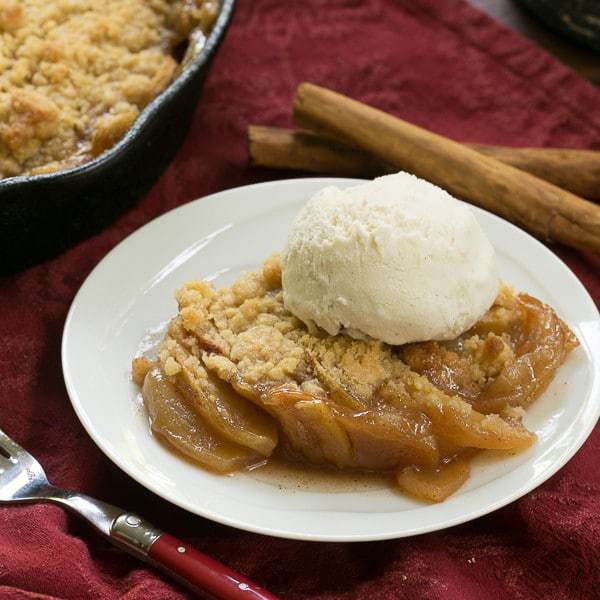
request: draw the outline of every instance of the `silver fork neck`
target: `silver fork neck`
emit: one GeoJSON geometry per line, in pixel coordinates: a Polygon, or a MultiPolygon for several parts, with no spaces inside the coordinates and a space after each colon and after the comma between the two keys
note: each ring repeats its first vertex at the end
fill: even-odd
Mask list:
{"type": "Polygon", "coordinates": [[[94,526],[106,535],[110,535],[112,523],[123,513],[123,510],[115,506],[92,498],[84,494],[56,487],[50,484],[48,484],[39,490],[38,499],[44,501],[60,505],[82,516],[94,526]]]}
{"type": "Polygon", "coordinates": [[[127,512],[120,508],[77,492],[66,490],[47,484],[40,489],[36,499],[60,505],[80,515],[104,535],[111,538],[113,542],[125,547],[145,559],[153,543],[161,536],[163,532],[135,514],[127,512]]]}

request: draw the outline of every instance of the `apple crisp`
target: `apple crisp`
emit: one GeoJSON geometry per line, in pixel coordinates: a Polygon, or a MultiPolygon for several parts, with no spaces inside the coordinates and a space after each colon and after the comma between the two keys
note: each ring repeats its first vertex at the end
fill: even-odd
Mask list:
{"type": "Polygon", "coordinates": [[[400,490],[429,501],[442,501],[468,479],[470,458],[480,449],[517,450],[529,447],[537,437],[522,424],[523,409],[543,392],[569,352],[578,345],[576,337],[548,306],[529,296],[504,287],[492,307],[473,328],[451,342],[425,342],[393,347],[374,340],[356,340],[342,335],[330,336],[318,329],[310,330],[283,307],[280,259],[275,254],[256,272],[244,274],[232,286],[216,290],[206,281],[189,281],[176,295],[180,311],[170,324],[155,361],[137,357],[133,364],[134,379],[142,388],[154,432],[205,467],[218,472],[228,472],[267,460],[277,446],[292,460],[395,475],[400,490]]]}
{"type": "Polygon", "coordinates": [[[146,104],[162,91],[172,78],[177,66],[173,50],[197,28],[206,33],[210,30],[218,9],[218,0],[107,0],[100,2],[89,0],[0,0],[0,178],[53,171],[77,165],[102,153],[122,137],[146,104]]]}

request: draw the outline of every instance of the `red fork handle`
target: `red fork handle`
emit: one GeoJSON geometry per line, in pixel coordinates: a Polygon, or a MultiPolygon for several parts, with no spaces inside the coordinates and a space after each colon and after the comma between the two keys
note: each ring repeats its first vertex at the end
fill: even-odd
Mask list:
{"type": "Polygon", "coordinates": [[[279,600],[276,596],[268,592],[253,582],[206,555],[198,551],[174,537],[165,533],[153,542],[149,550],[148,555],[152,560],[172,573],[198,589],[208,592],[220,600],[279,600]]]}

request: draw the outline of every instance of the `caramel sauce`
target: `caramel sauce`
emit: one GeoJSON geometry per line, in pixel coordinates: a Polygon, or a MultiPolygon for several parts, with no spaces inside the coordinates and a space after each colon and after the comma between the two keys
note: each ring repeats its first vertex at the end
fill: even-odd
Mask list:
{"type": "Polygon", "coordinates": [[[326,493],[340,493],[363,492],[379,490],[395,490],[394,474],[370,472],[349,471],[327,466],[319,466],[291,460],[281,453],[277,453],[265,462],[250,469],[245,476],[256,481],[268,484],[283,490],[326,493]]]}

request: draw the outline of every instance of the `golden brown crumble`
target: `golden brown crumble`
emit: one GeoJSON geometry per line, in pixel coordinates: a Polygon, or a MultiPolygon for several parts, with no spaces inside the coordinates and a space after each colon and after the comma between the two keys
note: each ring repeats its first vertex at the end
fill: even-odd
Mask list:
{"type": "MultiPolygon", "coordinates": [[[[396,472],[400,489],[437,502],[456,490],[468,476],[468,457],[478,449],[523,449],[532,444],[536,437],[522,425],[523,408],[543,392],[567,354],[578,344],[575,336],[550,308],[535,299],[503,287],[490,311],[470,330],[452,342],[427,342],[394,347],[372,340],[364,341],[309,330],[283,306],[279,257],[274,254],[258,271],[244,274],[230,287],[216,290],[205,281],[191,281],[176,293],[180,313],[171,323],[159,351],[160,373],[194,405],[200,417],[225,439],[266,456],[277,445],[273,428],[276,422],[280,440],[288,453],[315,463],[329,463],[338,467],[396,472]],[[258,423],[263,434],[253,439],[251,423],[258,423]],[[259,411],[262,421],[254,414],[245,413],[249,406],[259,411]],[[229,425],[245,421],[245,428],[229,425]]],[[[231,464],[230,460],[215,468],[213,454],[206,458],[201,451],[197,459],[211,468],[227,470],[231,464]]],[[[142,368],[134,363],[134,375],[142,368]]]]}
{"type": "Polygon", "coordinates": [[[146,376],[154,364],[148,358],[141,356],[143,357],[137,357],[132,360],[132,379],[137,385],[141,387],[146,376]]]}
{"type": "Polygon", "coordinates": [[[145,105],[164,89],[173,76],[177,63],[171,55],[172,48],[185,39],[196,25],[208,32],[218,9],[217,0],[106,0],[102,3],[91,0],[0,0],[0,178],[23,174],[47,172],[76,165],[106,150],[122,137],[145,105]]]}

